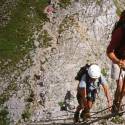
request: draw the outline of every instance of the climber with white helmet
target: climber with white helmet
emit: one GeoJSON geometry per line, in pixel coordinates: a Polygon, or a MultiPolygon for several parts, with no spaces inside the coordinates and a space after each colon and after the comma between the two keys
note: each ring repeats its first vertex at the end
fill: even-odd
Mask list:
{"type": "MultiPolygon", "coordinates": [[[[88,65],[85,67],[81,69],[85,71],[81,71],[83,72],[79,71],[82,73],[81,78],[78,76],[76,76],[80,78],[75,80],[79,80],[79,82],[77,90],[77,95],[78,105],[76,111],[74,115],[74,123],[79,122],[79,114],[82,109],[82,113],[81,111],[80,117],[84,120],[87,118],[90,118],[90,110],[92,107],[95,101],[97,93],[98,93],[100,86],[101,84],[104,91],[106,98],[107,96],[108,107],[111,107],[112,103],[108,85],[104,77],[101,73],[101,71],[100,67],[96,64],[91,64],[89,67],[88,65]]],[[[81,74],[76,74],[79,75],[81,74]]]]}

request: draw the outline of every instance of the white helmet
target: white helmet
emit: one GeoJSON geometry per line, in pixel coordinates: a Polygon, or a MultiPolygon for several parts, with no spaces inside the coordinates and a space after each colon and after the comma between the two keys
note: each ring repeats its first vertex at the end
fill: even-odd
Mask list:
{"type": "Polygon", "coordinates": [[[101,75],[101,70],[99,66],[95,64],[93,64],[89,67],[88,71],[88,75],[92,78],[99,78],[101,75]]]}

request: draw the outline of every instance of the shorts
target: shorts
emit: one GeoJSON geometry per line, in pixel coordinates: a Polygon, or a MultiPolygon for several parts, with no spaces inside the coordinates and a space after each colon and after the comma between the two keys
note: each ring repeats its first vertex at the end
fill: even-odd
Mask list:
{"type": "MultiPolygon", "coordinates": [[[[90,91],[92,92],[88,92],[87,95],[87,99],[88,101],[92,101],[94,104],[96,97],[96,92],[94,91],[90,91]]],[[[81,104],[81,100],[82,98],[80,94],[78,92],[77,94],[77,99],[79,104],[81,104]]]]}
{"type": "MultiPolygon", "coordinates": [[[[119,79],[120,67],[116,64],[112,63],[111,74],[111,78],[115,80],[118,80],[119,79]]],[[[123,79],[125,75],[125,70],[122,70],[120,77],[120,79],[123,79]]]]}
{"type": "Polygon", "coordinates": [[[94,102],[95,102],[96,96],[96,92],[97,94],[96,90],[95,90],[88,92],[87,96],[87,100],[94,102]]]}

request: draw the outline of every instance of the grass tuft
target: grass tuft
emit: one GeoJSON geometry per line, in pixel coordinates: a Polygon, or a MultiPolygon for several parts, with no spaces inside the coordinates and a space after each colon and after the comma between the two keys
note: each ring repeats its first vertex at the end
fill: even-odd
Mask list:
{"type": "MultiPolygon", "coordinates": [[[[8,63],[8,65],[6,65],[6,68],[12,66],[14,67],[30,50],[34,49],[34,43],[32,37],[34,31],[34,27],[39,28],[39,24],[40,25],[49,20],[44,12],[44,8],[48,5],[48,0],[23,0],[19,1],[15,9],[12,10],[10,19],[7,25],[5,26],[1,26],[0,29],[0,66],[3,66],[9,60],[11,60],[11,63],[8,63]]],[[[1,5],[4,1],[1,1],[1,5]]]]}

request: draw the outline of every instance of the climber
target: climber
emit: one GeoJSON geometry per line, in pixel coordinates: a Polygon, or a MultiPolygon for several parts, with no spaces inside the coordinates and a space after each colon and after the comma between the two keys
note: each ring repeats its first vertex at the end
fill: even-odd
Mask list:
{"type": "Polygon", "coordinates": [[[112,32],[112,35],[111,40],[107,48],[107,55],[112,62],[111,78],[115,80],[116,80],[117,86],[114,96],[113,104],[112,108],[112,112],[115,113],[117,113],[119,111],[122,99],[124,95],[125,91],[125,76],[124,78],[125,74],[125,69],[124,71],[125,67],[125,10],[121,13],[120,18],[116,23],[112,32]]]}
{"type": "Polygon", "coordinates": [[[107,84],[105,79],[104,77],[101,73],[101,71],[100,67],[96,64],[92,64],[87,68],[87,72],[83,74],[81,79],[78,85],[77,91],[77,95],[78,105],[75,113],[74,114],[74,123],[80,122],[79,121],[79,114],[82,109],[81,115],[80,113],[80,117],[84,120],[87,118],[90,118],[90,110],[92,107],[95,101],[96,97],[96,95],[97,95],[99,91],[99,89],[101,84],[104,90],[104,92],[107,98],[108,106],[109,107],[111,107],[112,103],[109,91],[108,84],[107,84]]]}

